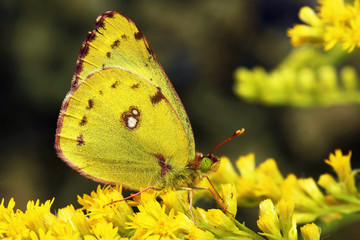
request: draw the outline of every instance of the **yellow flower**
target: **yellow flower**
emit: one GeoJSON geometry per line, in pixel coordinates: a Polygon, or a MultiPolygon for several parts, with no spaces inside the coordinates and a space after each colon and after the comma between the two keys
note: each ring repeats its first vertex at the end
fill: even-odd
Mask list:
{"type": "Polygon", "coordinates": [[[275,208],[271,200],[272,199],[267,199],[263,201],[262,201],[259,206],[259,219],[257,222],[258,227],[265,233],[272,236],[276,239],[277,238],[281,238],[280,225],[278,217],[276,213],[275,208]]]}
{"type": "Polygon", "coordinates": [[[342,186],[329,174],[322,174],[319,179],[318,182],[318,184],[324,188],[326,190],[327,194],[338,196],[342,194],[342,186]]]}
{"type": "Polygon", "coordinates": [[[90,227],[89,220],[85,215],[83,211],[79,209],[75,210],[74,206],[70,205],[66,207],[58,210],[57,216],[59,225],[52,225],[51,228],[52,229],[54,233],[58,233],[55,235],[58,236],[65,235],[60,232],[65,231],[70,233],[74,231],[74,236],[79,236],[75,234],[75,231],[84,236],[90,234],[91,230],[90,227]],[[66,227],[70,227],[72,229],[66,229],[66,227]],[[59,229],[56,228],[61,228],[59,229]]]}
{"type": "Polygon", "coordinates": [[[27,205],[27,209],[24,215],[24,221],[26,226],[31,230],[37,232],[41,229],[42,229],[46,232],[52,224],[54,224],[57,220],[55,215],[54,215],[50,212],[50,208],[53,202],[54,202],[54,197],[52,200],[48,200],[44,203],[42,205],[38,199],[35,203],[34,201],[29,201],[27,205]]]}
{"type": "Polygon", "coordinates": [[[165,211],[165,205],[162,206],[154,199],[145,202],[141,205],[138,206],[139,212],[131,217],[132,221],[127,223],[128,225],[128,229],[135,229],[136,231],[134,235],[138,238],[146,239],[152,239],[150,238],[159,239],[177,239],[177,231],[179,227],[179,222],[176,218],[174,214],[174,209],[170,210],[169,215],[165,211]]]}
{"type": "Polygon", "coordinates": [[[295,201],[291,200],[282,199],[278,202],[277,206],[279,210],[279,221],[280,229],[282,234],[285,239],[293,240],[297,240],[297,230],[296,221],[293,215],[294,211],[295,203],[295,201]]]}
{"type": "Polygon", "coordinates": [[[324,50],[331,50],[337,43],[341,44],[343,49],[351,52],[356,48],[360,48],[360,13],[359,0],[354,0],[352,4],[349,3],[344,0],[319,0],[320,6],[318,7],[318,11],[316,14],[310,7],[304,7],[300,10],[299,15],[300,19],[308,25],[300,24],[302,25],[296,25],[291,29],[288,30],[288,35],[291,39],[292,45],[297,46],[306,43],[313,43],[318,44],[319,42],[323,42],[324,50]]]}
{"type": "MultiPolygon", "coordinates": [[[[212,182],[216,185],[218,185],[222,183],[232,183],[236,184],[238,179],[238,175],[235,170],[229,158],[225,157],[221,157],[221,163],[219,166],[218,170],[210,175],[210,178],[212,182]]],[[[206,186],[210,186],[211,185],[207,185],[207,179],[204,179],[203,182],[206,182],[206,186]]]]}
{"type": "Polygon", "coordinates": [[[277,167],[276,162],[272,159],[268,159],[256,168],[255,167],[255,159],[254,154],[250,154],[241,157],[236,161],[236,165],[239,170],[241,175],[239,178],[237,185],[238,204],[248,206],[254,205],[264,198],[280,199],[279,198],[281,194],[280,190],[280,186],[283,180],[282,176],[277,167]]]}
{"type": "Polygon", "coordinates": [[[296,210],[295,214],[296,221],[300,223],[313,221],[314,220],[323,213],[326,208],[325,199],[312,178],[302,179],[297,179],[295,175],[291,174],[284,180],[282,187],[282,199],[294,199],[296,204],[296,210]]]}
{"type": "Polygon", "coordinates": [[[305,43],[310,43],[317,44],[322,43],[323,39],[324,31],[324,24],[322,21],[310,7],[304,6],[306,7],[301,8],[299,14],[299,18],[304,22],[311,26],[300,24],[296,24],[293,28],[288,30],[287,35],[291,38],[291,42],[293,46],[297,46],[301,45],[305,43]]]}
{"type": "Polygon", "coordinates": [[[221,190],[220,194],[222,198],[224,207],[226,208],[226,210],[230,212],[234,216],[236,216],[237,210],[237,196],[236,189],[234,184],[222,184],[221,186],[221,190]]]}
{"type": "Polygon", "coordinates": [[[355,184],[355,180],[354,173],[351,167],[350,163],[351,155],[351,150],[347,155],[343,155],[341,151],[342,150],[337,149],[334,154],[330,153],[329,158],[324,161],[331,166],[336,173],[341,184],[342,188],[342,193],[354,196],[358,196],[358,193],[355,184]]]}
{"type": "Polygon", "coordinates": [[[304,240],[320,240],[320,236],[321,232],[320,228],[315,224],[313,223],[309,224],[307,224],[303,226],[300,228],[301,234],[304,240]]]}
{"type": "Polygon", "coordinates": [[[91,192],[91,196],[84,194],[83,197],[78,196],[78,201],[88,213],[91,222],[94,223],[103,219],[113,223],[115,227],[118,227],[120,234],[127,232],[125,222],[129,220],[129,216],[133,214],[132,208],[128,205],[126,201],[114,202],[115,201],[120,200],[124,198],[121,192],[122,190],[121,186],[106,186],[102,189],[100,185],[99,185],[96,191],[91,192]]]}
{"type": "Polygon", "coordinates": [[[0,205],[0,237],[4,238],[2,237],[8,236],[7,233],[9,229],[9,224],[14,218],[14,212],[13,208],[15,207],[15,202],[13,198],[12,197],[8,203],[7,207],[4,206],[4,198],[3,198],[0,205]]]}
{"type": "Polygon", "coordinates": [[[218,236],[229,236],[238,237],[239,239],[243,238],[247,238],[252,239],[250,234],[244,231],[242,231],[237,227],[236,226],[233,220],[220,210],[218,209],[210,209],[207,211],[203,210],[205,209],[197,208],[196,210],[202,226],[209,231],[218,236]]]}
{"type": "Polygon", "coordinates": [[[270,199],[266,199],[260,203],[259,208],[260,208],[259,219],[257,222],[258,227],[264,232],[260,234],[266,236],[270,239],[280,239],[297,240],[297,226],[296,221],[294,215],[295,201],[288,199],[281,199],[275,207],[270,199]]]}
{"type": "Polygon", "coordinates": [[[105,221],[99,221],[92,227],[92,231],[95,236],[96,237],[89,235],[84,236],[84,239],[87,240],[105,239],[108,240],[116,240],[120,239],[120,237],[118,233],[118,228],[113,226],[113,223],[111,222],[109,223],[105,221]]]}
{"type": "MultiPolygon", "coordinates": [[[[187,190],[169,190],[167,191],[162,193],[160,197],[163,201],[163,203],[166,207],[166,210],[169,211],[174,208],[175,214],[176,214],[180,212],[188,212],[190,208],[189,201],[188,202],[189,196],[189,194],[187,190]]],[[[142,193],[142,199],[144,194],[145,193],[142,193]]]]}

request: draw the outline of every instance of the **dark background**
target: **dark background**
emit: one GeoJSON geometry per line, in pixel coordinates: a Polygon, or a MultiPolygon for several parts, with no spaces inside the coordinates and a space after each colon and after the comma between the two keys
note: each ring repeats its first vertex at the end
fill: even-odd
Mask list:
{"type": "MultiPolygon", "coordinates": [[[[90,193],[97,185],[66,166],[57,156],[53,147],[57,118],[63,99],[69,89],[78,53],[87,32],[93,30],[96,17],[106,10],[118,11],[133,20],[145,35],[181,98],[191,121],[196,141],[197,151],[207,153],[222,140],[230,136],[236,129],[244,127],[247,133],[220,148],[215,154],[228,156],[234,161],[241,155],[254,152],[258,164],[269,157],[275,158],[283,175],[293,172],[299,177],[313,177],[316,181],[320,174],[332,170],[322,161],[338,147],[345,153],[353,149],[352,166],[359,167],[360,109],[357,105],[323,108],[309,108],[271,107],[248,103],[234,95],[232,89],[234,83],[233,72],[239,66],[253,67],[259,64],[269,70],[275,67],[292,48],[286,35],[286,30],[299,20],[297,14],[302,5],[315,6],[315,1],[252,0],[206,1],[135,1],[89,0],[66,1],[60,0],[0,0],[0,68],[1,72],[0,95],[0,197],[5,199],[6,204],[11,197],[15,198],[17,208],[24,210],[28,200],[46,200],[55,197],[54,209],[75,203],[77,194],[90,193]]],[[[252,226],[256,224],[257,211],[251,219],[245,215],[250,210],[245,210],[238,219],[252,226]]],[[[352,64],[359,70],[358,57],[347,63],[352,64]]]]}

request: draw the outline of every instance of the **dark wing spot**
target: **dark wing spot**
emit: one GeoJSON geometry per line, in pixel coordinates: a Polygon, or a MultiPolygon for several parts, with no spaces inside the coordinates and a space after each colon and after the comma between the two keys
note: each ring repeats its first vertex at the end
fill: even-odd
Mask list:
{"type": "Polygon", "coordinates": [[[78,141],[77,145],[80,146],[84,145],[85,143],[84,138],[83,140],[83,136],[81,133],[77,138],[77,143],[78,141]]]}
{"type": "Polygon", "coordinates": [[[119,82],[117,81],[111,85],[111,88],[116,88],[118,86],[119,82]]]}
{"type": "Polygon", "coordinates": [[[111,52],[107,52],[106,54],[107,58],[111,58],[111,52]]]}
{"type": "Polygon", "coordinates": [[[116,40],[112,43],[111,48],[113,49],[117,47],[119,47],[120,43],[120,40],[118,39],[116,40]]]}
{"type": "Polygon", "coordinates": [[[137,84],[133,84],[131,87],[132,89],[136,89],[140,87],[140,84],[138,82],[137,84]]]}
{"type": "Polygon", "coordinates": [[[172,170],[172,167],[170,165],[166,164],[166,161],[163,155],[159,154],[154,155],[158,158],[158,163],[161,167],[161,177],[164,177],[167,173],[167,172],[172,170]]]}
{"type": "MultiPolygon", "coordinates": [[[[95,30],[98,34],[103,35],[103,33],[99,31],[100,28],[96,28],[95,30]]],[[[104,23],[103,25],[101,25],[102,30],[103,29],[106,30],[104,23]]]]}
{"type": "Polygon", "coordinates": [[[146,63],[145,66],[146,67],[150,66],[146,63]]]}
{"type": "Polygon", "coordinates": [[[151,96],[150,97],[151,103],[154,105],[158,103],[163,99],[165,98],[163,94],[162,94],[160,90],[158,91],[157,91],[155,95],[151,96]]]}
{"type": "Polygon", "coordinates": [[[107,17],[112,18],[115,12],[109,11],[106,12],[102,14],[97,18],[95,22],[96,28],[99,28],[104,26],[104,22],[107,17]]]}
{"type": "Polygon", "coordinates": [[[141,40],[143,38],[143,34],[140,32],[136,32],[134,35],[135,39],[137,40],[141,40]]]}
{"type": "Polygon", "coordinates": [[[105,69],[105,64],[102,64],[102,69],[105,69]]]}
{"type": "Polygon", "coordinates": [[[124,34],[120,36],[122,37],[121,38],[125,40],[129,39],[128,38],[128,36],[124,34]]]}
{"type": "Polygon", "coordinates": [[[94,101],[91,99],[89,99],[88,102],[88,106],[85,108],[89,110],[93,108],[94,104],[94,101]]]}
{"type": "Polygon", "coordinates": [[[80,126],[84,126],[88,121],[87,117],[84,115],[79,124],[80,126]]]}
{"type": "Polygon", "coordinates": [[[99,90],[99,94],[102,95],[103,95],[103,91],[101,90],[99,90]]]}
{"type": "Polygon", "coordinates": [[[152,55],[154,54],[152,50],[149,46],[146,46],[146,48],[149,54],[152,55]]]}

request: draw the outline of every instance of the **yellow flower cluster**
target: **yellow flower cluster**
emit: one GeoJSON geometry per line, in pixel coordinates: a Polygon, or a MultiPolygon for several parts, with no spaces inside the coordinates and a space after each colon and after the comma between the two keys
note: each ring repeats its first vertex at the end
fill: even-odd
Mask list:
{"type": "Polygon", "coordinates": [[[343,49],[351,52],[356,48],[360,48],[360,4],[359,0],[350,1],[340,0],[319,0],[319,4],[318,11],[315,12],[311,7],[302,7],[299,13],[299,18],[306,24],[299,24],[288,30],[288,36],[290,36],[292,44],[296,47],[305,43],[311,43],[317,45],[323,45],[325,50],[332,49],[337,43],[341,44],[343,49]]]}
{"type": "MultiPolygon", "coordinates": [[[[260,239],[257,234],[250,231],[246,232],[238,228],[232,216],[227,215],[218,209],[205,210],[200,208],[193,209],[197,225],[192,221],[189,212],[188,191],[179,191],[156,192],[152,190],[144,192],[132,201],[113,202],[123,198],[121,187],[117,186],[107,186],[103,188],[99,186],[96,192],[78,198],[78,202],[82,205],[82,209],[76,209],[71,205],[59,210],[56,215],[49,211],[54,200],[43,203],[30,201],[25,212],[18,210],[14,211],[15,202],[12,198],[6,207],[3,199],[0,206],[0,238],[9,239],[30,239],[34,240],[43,239],[84,239],[88,240],[103,239],[219,239],[215,236],[230,236],[241,239],[260,239]],[[134,213],[134,207],[139,211],[134,213]],[[161,202],[156,198],[161,197],[161,202]]],[[[236,196],[235,188],[229,184],[223,187],[222,193],[227,195],[222,198],[231,200],[226,201],[229,210],[236,215],[236,197],[232,201],[230,196],[236,196]]]]}
{"type": "MultiPolygon", "coordinates": [[[[337,175],[337,179],[328,174],[322,175],[317,183],[326,190],[326,196],[319,190],[318,186],[312,178],[300,179],[291,174],[285,178],[281,174],[274,160],[268,159],[256,168],[254,153],[241,157],[235,162],[240,174],[236,172],[229,159],[223,157],[220,169],[211,177],[219,193],[227,212],[217,209],[192,208],[195,222],[191,219],[189,199],[189,192],[185,190],[176,190],[160,191],[148,190],[126,201],[115,201],[123,199],[121,186],[111,186],[99,187],[89,195],[78,196],[78,202],[82,205],[82,209],[76,209],[71,205],[58,210],[56,214],[51,213],[50,209],[54,199],[41,204],[37,201],[29,201],[25,212],[14,210],[15,201],[11,198],[6,207],[4,199],[0,203],[0,239],[84,239],[88,240],[101,239],[230,239],[264,240],[263,236],[269,239],[298,239],[297,224],[308,223],[318,219],[329,222],[346,214],[360,211],[360,196],[355,184],[355,172],[351,169],[350,162],[351,153],[343,155],[340,150],[336,150],[335,154],[331,154],[326,162],[333,168],[337,175]],[[257,234],[235,220],[238,204],[242,206],[250,206],[259,205],[260,210],[259,219],[257,223],[262,232],[257,234]]],[[[320,229],[314,224],[307,224],[299,228],[304,240],[320,239],[320,229]]],[[[206,191],[196,191],[196,195],[205,195],[206,191]]]]}
{"type": "MultiPolygon", "coordinates": [[[[286,178],[282,176],[277,167],[276,162],[272,159],[267,159],[256,168],[254,154],[250,154],[240,157],[235,163],[240,174],[238,174],[228,158],[222,158],[222,162],[217,172],[210,176],[213,183],[218,186],[224,183],[231,183],[235,185],[237,192],[238,206],[256,206],[263,200],[270,199],[274,202],[291,199],[295,202],[295,206],[294,217],[297,223],[307,223],[319,219],[325,222],[330,222],[335,219],[340,218],[342,214],[354,213],[360,211],[360,195],[355,184],[355,171],[351,170],[350,162],[351,152],[347,155],[343,155],[341,150],[336,150],[334,154],[330,154],[329,159],[324,161],[331,166],[337,175],[338,181],[329,174],[325,174],[321,175],[317,184],[313,178],[298,178],[293,174],[289,174],[286,178]],[[319,189],[319,185],[326,190],[326,195],[319,189]]],[[[201,184],[207,184],[204,180],[201,184]]]]}

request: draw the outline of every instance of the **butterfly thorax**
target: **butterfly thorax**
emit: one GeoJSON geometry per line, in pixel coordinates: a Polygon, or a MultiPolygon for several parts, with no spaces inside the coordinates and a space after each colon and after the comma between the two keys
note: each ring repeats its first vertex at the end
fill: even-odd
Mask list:
{"type": "Polygon", "coordinates": [[[195,160],[191,162],[181,171],[174,173],[171,177],[167,179],[166,188],[172,188],[189,187],[196,186],[201,179],[211,173],[216,171],[218,168],[221,160],[217,157],[212,155],[205,155],[205,156],[201,153],[196,153],[195,160]]]}

